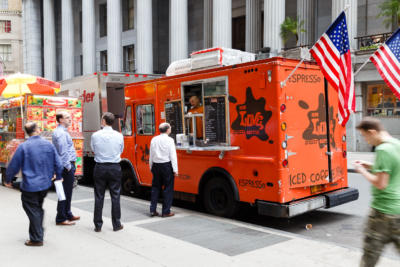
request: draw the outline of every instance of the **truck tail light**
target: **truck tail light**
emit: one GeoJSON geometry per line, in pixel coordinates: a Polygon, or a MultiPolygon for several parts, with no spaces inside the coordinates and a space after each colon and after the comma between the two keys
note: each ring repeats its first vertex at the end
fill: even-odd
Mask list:
{"type": "Polygon", "coordinates": [[[282,113],[285,112],[286,108],[286,106],[287,105],[283,104],[280,106],[280,110],[282,113]]]}
{"type": "Polygon", "coordinates": [[[281,125],[281,130],[284,131],[286,130],[287,126],[285,122],[284,121],[281,125]]]}
{"type": "Polygon", "coordinates": [[[284,167],[287,167],[288,165],[288,160],[285,159],[282,163],[283,168],[284,167]]]}
{"type": "Polygon", "coordinates": [[[344,150],[343,153],[343,157],[346,158],[347,156],[347,151],[344,150]]]}
{"type": "Polygon", "coordinates": [[[288,142],[284,141],[282,143],[282,148],[285,149],[287,148],[287,143],[288,142]]]}

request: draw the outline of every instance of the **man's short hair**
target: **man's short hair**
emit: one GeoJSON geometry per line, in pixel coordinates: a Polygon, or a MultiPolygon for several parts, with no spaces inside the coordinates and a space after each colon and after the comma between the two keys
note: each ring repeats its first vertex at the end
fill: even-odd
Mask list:
{"type": "Polygon", "coordinates": [[[64,118],[66,114],[67,115],[68,115],[66,111],[63,111],[56,114],[56,120],[59,124],[60,123],[60,119],[64,118]]]}
{"type": "Polygon", "coordinates": [[[37,128],[37,124],[34,122],[27,122],[24,126],[26,133],[30,136],[35,132],[37,128]]]}
{"type": "Polygon", "coordinates": [[[105,123],[109,126],[112,126],[114,122],[115,118],[114,114],[111,113],[111,112],[107,112],[103,114],[102,119],[104,119],[105,123]]]}
{"type": "Polygon", "coordinates": [[[159,126],[159,129],[160,133],[166,133],[171,127],[169,123],[163,122],[165,123],[161,123],[159,126]]]}
{"type": "Polygon", "coordinates": [[[384,130],[382,123],[377,119],[370,117],[366,117],[362,119],[362,120],[356,127],[356,129],[365,131],[372,130],[376,130],[374,131],[380,132],[384,130]]]}

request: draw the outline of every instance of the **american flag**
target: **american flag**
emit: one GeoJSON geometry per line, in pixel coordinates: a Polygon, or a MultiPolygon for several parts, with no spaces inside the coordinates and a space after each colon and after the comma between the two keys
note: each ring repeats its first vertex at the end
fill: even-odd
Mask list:
{"type": "Polygon", "coordinates": [[[400,28],[374,53],[369,59],[374,63],[380,74],[384,80],[388,85],[396,96],[400,99],[400,28]]]}
{"type": "Polygon", "coordinates": [[[325,77],[328,81],[338,92],[339,109],[338,116],[339,122],[343,127],[347,122],[351,112],[355,112],[355,102],[354,79],[352,68],[351,57],[345,13],[343,11],[334,22],[311,49],[310,52],[319,65],[325,77]]]}

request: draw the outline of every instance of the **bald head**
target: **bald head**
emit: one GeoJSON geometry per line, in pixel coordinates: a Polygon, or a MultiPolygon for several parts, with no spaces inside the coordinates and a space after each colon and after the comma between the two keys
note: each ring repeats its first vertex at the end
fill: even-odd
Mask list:
{"type": "Polygon", "coordinates": [[[34,122],[29,122],[24,125],[24,126],[26,133],[30,136],[38,135],[39,133],[37,124],[34,122]]]}
{"type": "Polygon", "coordinates": [[[160,133],[168,133],[168,130],[172,129],[171,128],[170,124],[165,122],[163,124],[162,122],[159,126],[159,129],[160,133]]]}
{"type": "Polygon", "coordinates": [[[192,107],[192,108],[199,107],[200,105],[200,100],[198,96],[197,95],[193,95],[195,96],[190,97],[189,101],[192,107]]]}

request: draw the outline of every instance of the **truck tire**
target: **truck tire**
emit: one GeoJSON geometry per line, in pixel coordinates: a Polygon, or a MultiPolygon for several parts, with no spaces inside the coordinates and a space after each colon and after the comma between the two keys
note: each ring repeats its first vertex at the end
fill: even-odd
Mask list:
{"type": "Polygon", "coordinates": [[[235,200],[233,191],[230,185],[226,179],[219,177],[215,177],[217,178],[213,178],[207,182],[204,188],[203,197],[203,203],[206,210],[208,212],[215,215],[225,217],[232,217],[236,213],[238,205],[237,201],[235,200]]]}
{"type": "Polygon", "coordinates": [[[140,196],[141,190],[140,186],[137,181],[136,177],[129,168],[122,168],[122,172],[121,189],[121,194],[125,195],[136,196],[140,196]]]}

